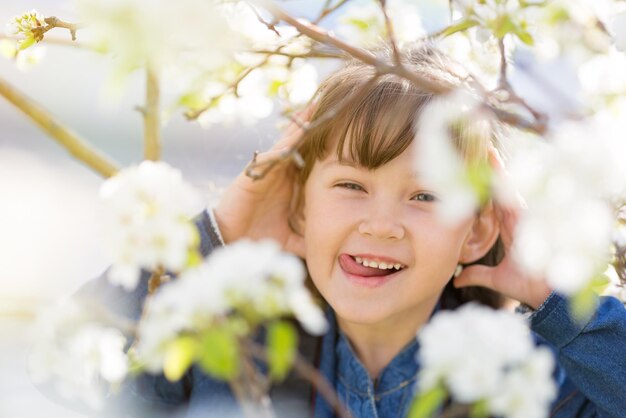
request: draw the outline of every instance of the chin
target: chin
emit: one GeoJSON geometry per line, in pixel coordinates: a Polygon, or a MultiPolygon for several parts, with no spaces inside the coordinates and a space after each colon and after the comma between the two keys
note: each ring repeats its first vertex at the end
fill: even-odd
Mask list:
{"type": "Polygon", "coordinates": [[[363,325],[374,325],[383,321],[391,316],[392,312],[390,312],[385,307],[375,303],[363,303],[363,301],[350,302],[345,300],[328,302],[335,312],[335,314],[343,320],[351,323],[363,325]]]}

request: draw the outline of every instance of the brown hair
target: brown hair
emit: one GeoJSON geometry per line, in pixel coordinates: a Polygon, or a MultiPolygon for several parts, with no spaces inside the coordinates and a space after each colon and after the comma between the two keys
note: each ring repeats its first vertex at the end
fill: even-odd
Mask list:
{"type": "MultiPolygon", "coordinates": [[[[314,98],[315,110],[311,117],[311,128],[304,135],[299,151],[305,163],[299,174],[296,207],[295,213],[301,213],[303,205],[303,188],[314,164],[328,155],[334,149],[340,162],[348,159],[370,170],[378,168],[402,154],[412,142],[415,136],[416,123],[421,109],[432,101],[435,95],[418,87],[414,83],[392,74],[376,75],[376,68],[358,61],[352,61],[328,77],[320,86],[314,98]]],[[[429,44],[424,43],[402,53],[403,65],[422,76],[452,88],[462,85],[467,76],[459,71],[448,57],[429,44]]],[[[486,160],[489,143],[499,148],[498,129],[494,122],[483,120],[457,126],[451,133],[453,144],[469,165],[486,160]]],[[[499,306],[502,301],[498,294],[488,289],[480,288],[455,289],[449,284],[445,291],[444,300],[456,300],[459,304],[473,299],[491,306],[499,306]]],[[[486,256],[476,263],[495,265],[501,260],[503,253],[499,239],[486,256]]],[[[394,56],[388,48],[377,51],[378,59],[391,63],[394,56]]]]}

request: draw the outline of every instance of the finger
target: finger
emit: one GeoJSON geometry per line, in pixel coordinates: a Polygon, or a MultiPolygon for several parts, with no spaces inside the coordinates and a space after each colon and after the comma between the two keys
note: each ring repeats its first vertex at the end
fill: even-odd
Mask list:
{"type": "Polygon", "coordinates": [[[456,288],[459,288],[471,286],[478,286],[485,287],[496,290],[494,287],[494,280],[496,268],[482,265],[475,265],[464,268],[458,277],[454,278],[453,283],[456,288]]]}
{"type": "Polygon", "coordinates": [[[496,204],[495,212],[496,210],[496,216],[500,225],[500,237],[507,253],[513,242],[514,232],[517,225],[517,216],[513,214],[505,208],[504,208],[496,204]]]}

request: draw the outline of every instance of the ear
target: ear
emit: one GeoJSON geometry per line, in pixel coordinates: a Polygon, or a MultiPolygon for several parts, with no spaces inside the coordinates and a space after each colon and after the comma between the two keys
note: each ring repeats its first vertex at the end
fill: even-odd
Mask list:
{"type": "Polygon", "coordinates": [[[500,233],[499,223],[497,217],[494,206],[493,201],[489,201],[483,208],[474,220],[471,230],[467,238],[462,247],[459,262],[463,264],[468,264],[476,261],[485,256],[495,243],[500,233]]]}
{"type": "Polygon", "coordinates": [[[304,189],[296,180],[293,187],[293,192],[290,204],[289,217],[289,227],[296,235],[303,236],[304,234],[305,208],[304,189]]]}

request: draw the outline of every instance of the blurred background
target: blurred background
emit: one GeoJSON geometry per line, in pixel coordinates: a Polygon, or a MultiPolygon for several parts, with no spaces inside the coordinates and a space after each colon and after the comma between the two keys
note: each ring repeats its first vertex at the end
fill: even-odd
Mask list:
{"type": "MultiPolygon", "coordinates": [[[[0,97],[0,375],[0,418],[29,417],[69,417],[80,416],[50,402],[34,388],[26,373],[26,361],[32,334],[32,324],[39,310],[71,294],[86,281],[99,275],[108,263],[99,246],[99,209],[97,195],[102,178],[74,159],[58,144],[45,135],[18,110],[0,97]]],[[[133,72],[121,97],[113,98],[104,90],[111,67],[110,57],[67,46],[49,46],[40,64],[22,71],[10,60],[0,56],[0,77],[50,110],[62,122],[124,166],[142,160],[142,119],[134,107],[143,103],[144,83],[142,74],[133,72]]],[[[278,105],[274,115],[252,126],[217,126],[207,129],[188,121],[179,113],[173,114],[162,131],[163,159],[183,172],[184,177],[201,191],[208,205],[219,194],[219,190],[245,166],[255,149],[267,149],[277,138],[278,105]]],[[[36,0],[15,2],[2,1],[0,8],[0,28],[13,17],[34,9],[46,16],[57,16],[71,22],[74,14],[71,0],[36,0]]],[[[287,1],[284,5],[300,16],[314,15],[322,5],[321,1],[287,1]]],[[[63,30],[56,37],[70,37],[63,30]]]]}

